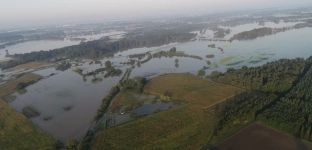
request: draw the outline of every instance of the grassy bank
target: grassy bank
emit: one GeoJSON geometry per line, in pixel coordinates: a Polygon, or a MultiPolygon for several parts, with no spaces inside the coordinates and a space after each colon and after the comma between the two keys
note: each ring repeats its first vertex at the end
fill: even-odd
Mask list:
{"type": "Polygon", "coordinates": [[[213,114],[208,111],[209,107],[230,97],[243,91],[242,89],[209,81],[190,74],[171,74],[154,78],[148,82],[144,89],[145,92],[157,95],[165,95],[175,99],[180,99],[187,102],[187,104],[162,112],[149,116],[143,117],[127,123],[99,132],[94,145],[92,149],[200,149],[211,137],[213,130],[213,114]]]}

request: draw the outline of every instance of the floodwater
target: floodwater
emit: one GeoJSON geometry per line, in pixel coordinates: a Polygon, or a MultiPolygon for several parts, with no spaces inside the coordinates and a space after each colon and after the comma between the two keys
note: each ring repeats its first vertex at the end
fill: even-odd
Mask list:
{"type": "MultiPolygon", "coordinates": [[[[79,41],[72,41],[68,39],[70,39],[69,37],[62,40],[45,40],[33,41],[29,41],[22,43],[17,44],[15,45],[9,46],[3,49],[0,49],[0,61],[6,60],[10,59],[5,57],[6,53],[6,51],[7,49],[10,55],[15,54],[20,54],[27,53],[35,51],[42,51],[40,50],[46,51],[50,50],[64,47],[68,46],[77,45],[81,42],[79,41]]],[[[83,36],[76,36],[79,38],[86,38],[88,42],[89,41],[100,39],[101,37],[110,36],[111,39],[118,39],[122,37],[126,32],[120,31],[113,31],[115,32],[111,32],[98,34],[83,36]]]]}
{"type": "MultiPolygon", "coordinates": [[[[312,55],[311,49],[312,45],[311,39],[312,33],[312,28],[302,28],[283,32],[273,35],[258,38],[254,40],[226,42],[200,41],[192,41],[184,43],[174,43],[158,47],[133,49],[116,53],[114,58],[104,59],[102,61],[103,65],[106,60],[110,60],[116,68],[119,68],[125,72],[126,68],[130,68],[130,65],[123,65],[118,63],[129,61],[128,55],[132,54],[148,52],[154,53],[161,50],[167,51],[172,47],[176,47],[178,51],[182,51],[186,54],[201,56],[203,60],[183,57],[170,57],[154,58],[138,67],[136,66],[131,73],[130,78],[143,77],[150,78],[167,73],[176,73],[189,72],[196,75],[197,71],[205,67],[206,75],[209,75],[214,70],[224,72],[229,68],[239,68],[243,66],[253,67],[254,66],[259,66],[266,63],[283,58],[291,58],[301,57],[306,58],[312,55]],[[211,48],[207,46],[211,44],[216,44],[216,48],[211,48]],[[210,54],[214,54],[214,58],[205,58],[210,54]],[[178,64],[175,63],[175,59],[179,60],[178,64]],[[224,48],[222,52],[218,47],[224,48]],[[207,60],[210,62],[208,66],[207,60]]],[[[33,85],[26,88],[28,92],[22,94],[14,93],[17,97],[15,101],[8,103],[21,112],[24,107],[30,107],[41,113],[41,115],[30,119],[36,124],[45,131],[64,142],[69,138],[74,138],[81,140],[88,129],[91,121],[100,105],[101,101],[109,91],[111,87],[117,84],[121,77],[115,77],[103,78],[103,74],[98,74],[97,77],[102,77],[104,81],[94,84],[90,81],[93,77],[88,77],[86,82],[80,75],[71,70],[77,67],[74,66],[65,72],[57,71],[53,68],[42,70],[35,72],[40,75],[47,76],[52,73],[58,73],[55,75],[44,79],[33,85]],[[43,121],[47,117],[51,117],[51,120],[43,121]],[[66,111],[65,108],[72,108],[66,111]]],[[[136,113],[143,114],[151,114],[156,107],[167,109],[169,105],[159,102],[155,104],[145,103],[141,107],[131,110],[136,113]]],[[[79,66],[85,72],[105,67],[98,64],[89,65],[89,60],[84,60],[83,66],[79,66]]],[[[115,117],[115,125],[134,119],[128,114],[124,115],[109,114],[115,117]]],[[[208,30],[206,34],[212,33],[208,30]]]]}

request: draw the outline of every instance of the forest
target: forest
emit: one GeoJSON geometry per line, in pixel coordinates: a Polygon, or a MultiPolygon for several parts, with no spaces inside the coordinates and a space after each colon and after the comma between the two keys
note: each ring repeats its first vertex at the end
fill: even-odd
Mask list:
{"type": "Polygon", "coordinates": [[[87,58],[99,58],[112,55],[114,52],[140,47],[149,47],[162,45],[171,43],[176,42],[182,42],[187,41],[195,37],[195,34],[186,32],[182,30],[176,29],[171,29],[167,30],[159,29],[161,30],[156,30],[148,32],[138,35],[128,36],[120,40],[111,42],[106,39],[101,39],[92,41],[84,42],[80,44],[52,50],[46,51],[38,51],[29,53],[21,54],[13,54],[8,56],[14,59],[4,63],[0,64],[0,68],[3,70],[9,68],[22,64],[34,61],[40,61],[47,60],[60,57],[74,58],[78,58],[82,57],[87,58]]]}
{"type": "Polygon", "coordinates": [[[291,59],[282,59],[277,61],[271,62],[259,67],[253,67],[249,68],[245,67],[235,70],[230,68],[226,73],[222,73],[215,71],[211,73],[210,78],[215,81],[247,89],[249,91],[238,95],[221,103],[216,106],[217,122],[214,137],[219,138],[228,134],[244,124],[255,120],[263,124],[274,128],[280,131],[297,137],[306,140],[312,141],[312,101],[311,103],[312,95],[312,57],[305,59],[301,58],[291,59]]]}
{"type": "Polygon", "coordinates": [[[270,28],[265,27],[263,28],[255,29],[248,31],[246,31],[236,34],[231,38],[230,37],[230,41],[237,40],[247,40],[256,39],[258,37],[269,35],[273,34],[272,33],[272,29],[270,28]]]}
{"type": "Polygon", "coordinates": [[[311,103],[312,95],[312,68],[310,67],[308,71],[298,84],[295,85],[289,93],[288,93],[275,104],[268,109],[266,109],[263,113],[259,115],[258,120],[281,131],[298,137],[307,140],[312,141],[312,136],[311,138],[312,132],[312,101],[311,103]]]}
{"type": "Polygon", "coordinates": [[[215,72],[212,73],[212,80],[214,81],[223,83],[243,88],[248,90],[268,92],[276,93],[280,93],[287,92],[293,85],[297,81],[302,77],[305,70],[308,69],[311,64],[311,57],[307,60],[300,58],[295,59],[281,59],[277,61],[271,62],[258,67],[251,67],[249,68],[245,66],[240,69],[230,69],[225,73],[223,74],[215,72]]]}

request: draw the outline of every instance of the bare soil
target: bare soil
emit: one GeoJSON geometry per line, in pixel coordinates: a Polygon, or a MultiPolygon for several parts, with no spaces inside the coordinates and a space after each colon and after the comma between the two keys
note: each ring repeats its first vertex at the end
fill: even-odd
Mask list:
{"type": "Polygon", "coordinates": [[[266,127],[257,123],[252,124],[233,136],[218,144],[213,150],[311,150],[312,148],[312,144],[310,144],[295,137],[288,135],[282,133],[266,127]]]}

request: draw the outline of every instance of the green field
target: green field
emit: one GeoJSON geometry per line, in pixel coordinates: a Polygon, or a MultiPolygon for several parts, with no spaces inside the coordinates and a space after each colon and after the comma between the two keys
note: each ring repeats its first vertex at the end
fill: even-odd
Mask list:
{"type": "MultiPolygon", "coordinates": [[[[31,149],[55,149],[56,140],[48,134],[32,123],[32,121],[27,118],[22,114],[17,111],[8,104],[1,99],[0,100],[0,150],[8,150],[31,149]]],[[[6,84],[0,85],[0,96],[8,95],[14,92],[16,85],[20,82],[27,82],[39,79],[41,76],[32,73],[28,73],[17,79],[6,84]]]]}
{"type": "Polygon", "coordinates": [[[208,142],[212,135],[213,127],[213,113],[210,113],[208,109],[211,106],[237,94],[245,90],[243,90],[232,86],[221,84],[206,80],[190,74],[173,74],[156,77],[150,80],[144,88],[144,92],[159,95],[167,95],[174,99],[179,99],[187,102],[187,104],[152,115],[136,119],[136,120],[111,128],[101,131],[96,138],[93,148],[94,150],[101,149],[199,149],[208,142]]]}

